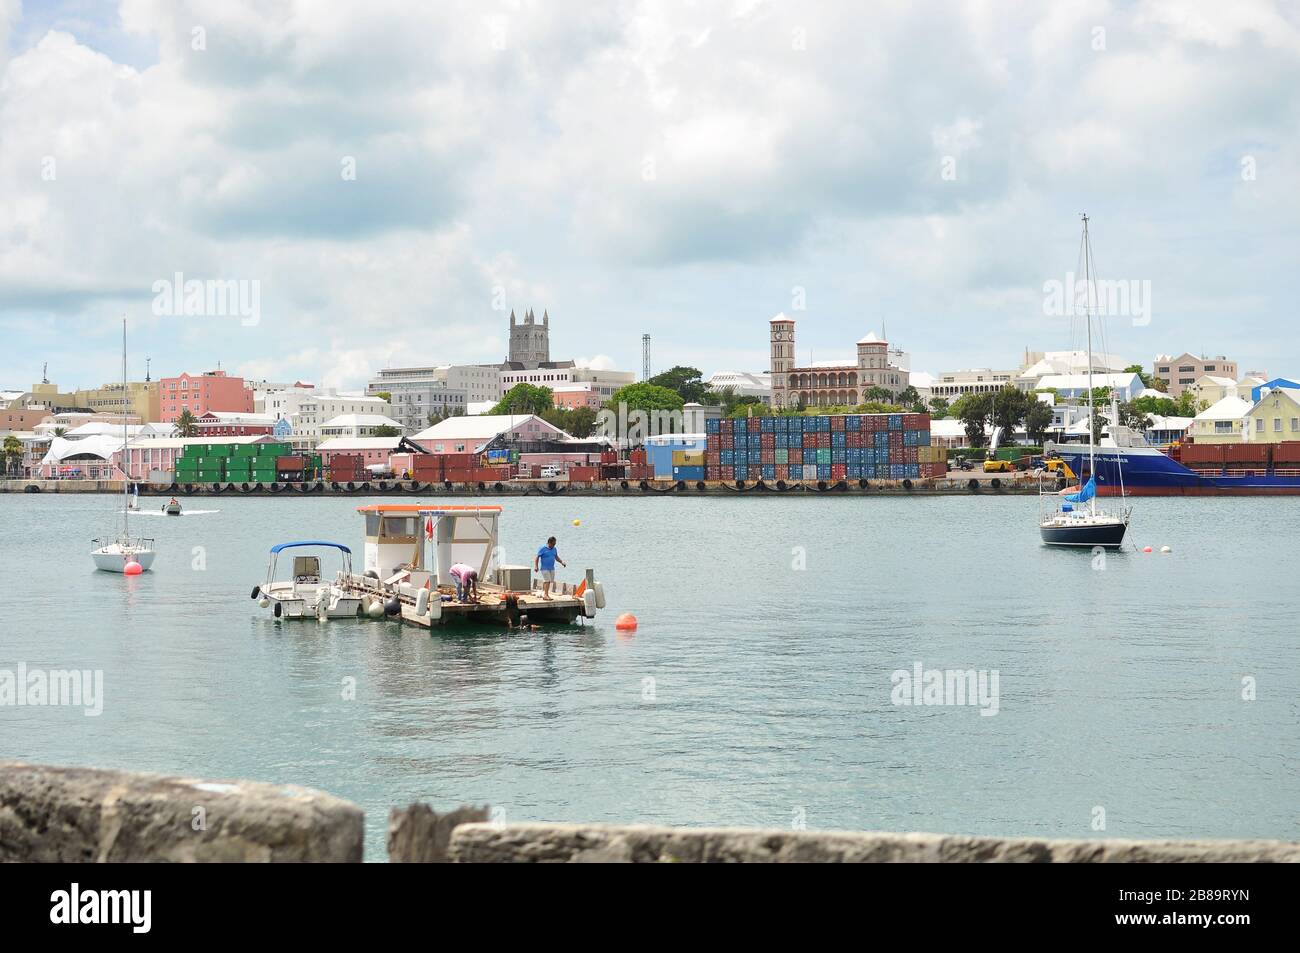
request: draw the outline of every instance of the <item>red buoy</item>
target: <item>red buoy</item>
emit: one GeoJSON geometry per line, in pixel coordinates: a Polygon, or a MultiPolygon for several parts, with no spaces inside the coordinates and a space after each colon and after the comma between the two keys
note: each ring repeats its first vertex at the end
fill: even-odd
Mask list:
{"type": "Polygon", "coordinates": [[[623,613],[616,619],[616,629],[624,631],[636,630],[638,624],[637,618],[631,613],[623,613]]]}
{"type": "Polygon", "coordinates": [[[129,576],[139,575],[143,572],[143,568],[140,563],[132,559],[123,566],[123,574],[129,576]]]}

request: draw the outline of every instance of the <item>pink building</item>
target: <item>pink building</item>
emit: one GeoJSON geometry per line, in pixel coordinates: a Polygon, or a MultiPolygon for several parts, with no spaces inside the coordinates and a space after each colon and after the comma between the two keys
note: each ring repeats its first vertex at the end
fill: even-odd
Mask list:
{"type": "Polygon", "coordinates": [[[184,373],[177,377],[162,378],[159,385],[161,417],[164,422],[174,422],[186,409],[197,418],[209,412],[221,412],[251,414],[254,409],[253,391],[241,377],[230,377],[221,369],[194,375],[184,373]]]}
{"type": "Polygon", "coordinates": [[[563,384],[553,387],[553,403],[557,408],[574,409],[581,407],[588,407],[594,409],[599,409],[603,399],[595,385],[589,383],[563,384]]]}

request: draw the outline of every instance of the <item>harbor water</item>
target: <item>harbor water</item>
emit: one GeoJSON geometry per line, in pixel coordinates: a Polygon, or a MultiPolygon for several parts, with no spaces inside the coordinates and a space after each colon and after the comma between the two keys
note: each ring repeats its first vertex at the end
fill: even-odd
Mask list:
{"type": "Polygon", "coordinates": [[[154,570],[136,579],[92,571],[89,538],[110,530],[120,504],[105,496],[0,496],[5,565],[0,666],[103,671],[103,713],[89,717],[78,707],[0,706],[0,758],[312,785],[356,802],[367,811],[367,859],[383,859],[388,808],[420,800],[445,809],[463,803],[491,804],[500,819],[864,829],[1062,837],[1300,837],[1300,654],[1295,609],[1300,508],[1287,499],[1139,499],[1126,550],[1102,556],[1041,546],[1033,497],[839,498],[514,498],[501,501],[505,562],[526,564],[551,534],[574,582],[589,565],[608,591],[609,607],[592,623],[525,634],[470,627],[428,632],[390,622],[275,621],[249,598],[275,542],[333,538],[361,550],[360,499],[192,497],[184,517],[162,517],[153,498],[132,525],[158,540],[154,570]],[[901,704],[899,684],[920,670],[976,670],[993,694],[974,704],[901,704]],[[635,633],[616,632],[614,618],[627,610],[641,620],[635,633]]]}

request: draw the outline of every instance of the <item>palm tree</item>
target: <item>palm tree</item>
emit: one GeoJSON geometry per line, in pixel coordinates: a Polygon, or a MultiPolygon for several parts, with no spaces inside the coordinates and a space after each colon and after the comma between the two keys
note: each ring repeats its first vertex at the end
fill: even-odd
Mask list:
{"type": "Polygon", "coordinates": [[[189,409],[185,409],[180,414],[175,422],[180,436],[186,438],[195,436],[196,430],[196,419],[193,414],[189,409]]]}
{"type": "Polygon", "coordinates": [[[6,472],[10,474],[16,473],[23,453],[23,447],[21,441],[13,435],[5,436],[3,444],[3,452],[6,464],[6,472]]]}
{"type": "Polygon", "coordinates": [[[66,427],[56,427],[53,432],[54,437],[62,437],[66,435],[67,431],[66,427]]]}

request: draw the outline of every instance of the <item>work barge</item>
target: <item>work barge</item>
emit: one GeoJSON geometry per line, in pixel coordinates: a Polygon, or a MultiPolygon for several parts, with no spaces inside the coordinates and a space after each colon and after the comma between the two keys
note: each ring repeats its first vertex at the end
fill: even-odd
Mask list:
{"type": "Polygon", "coordinates": [[[360,599],[359,615],[395,617],[408,624],[428,629],[459,622],[514,627],[524,624],[570,624],[595,617],[605,603],[603,587],[589,568],[579,584],[555,582],[547,599],[533,581],[531,565],[508,565],[500,563],[499,524],[501,505],[445,505],[430,503],[377,503],[357,508],[365,520],[364,571],[339,574],[338,585],[347,595],[360,599]],[[466,564],[478,571],[477,598],[459,598],[450,568],[457,564],[466,564]]]}

